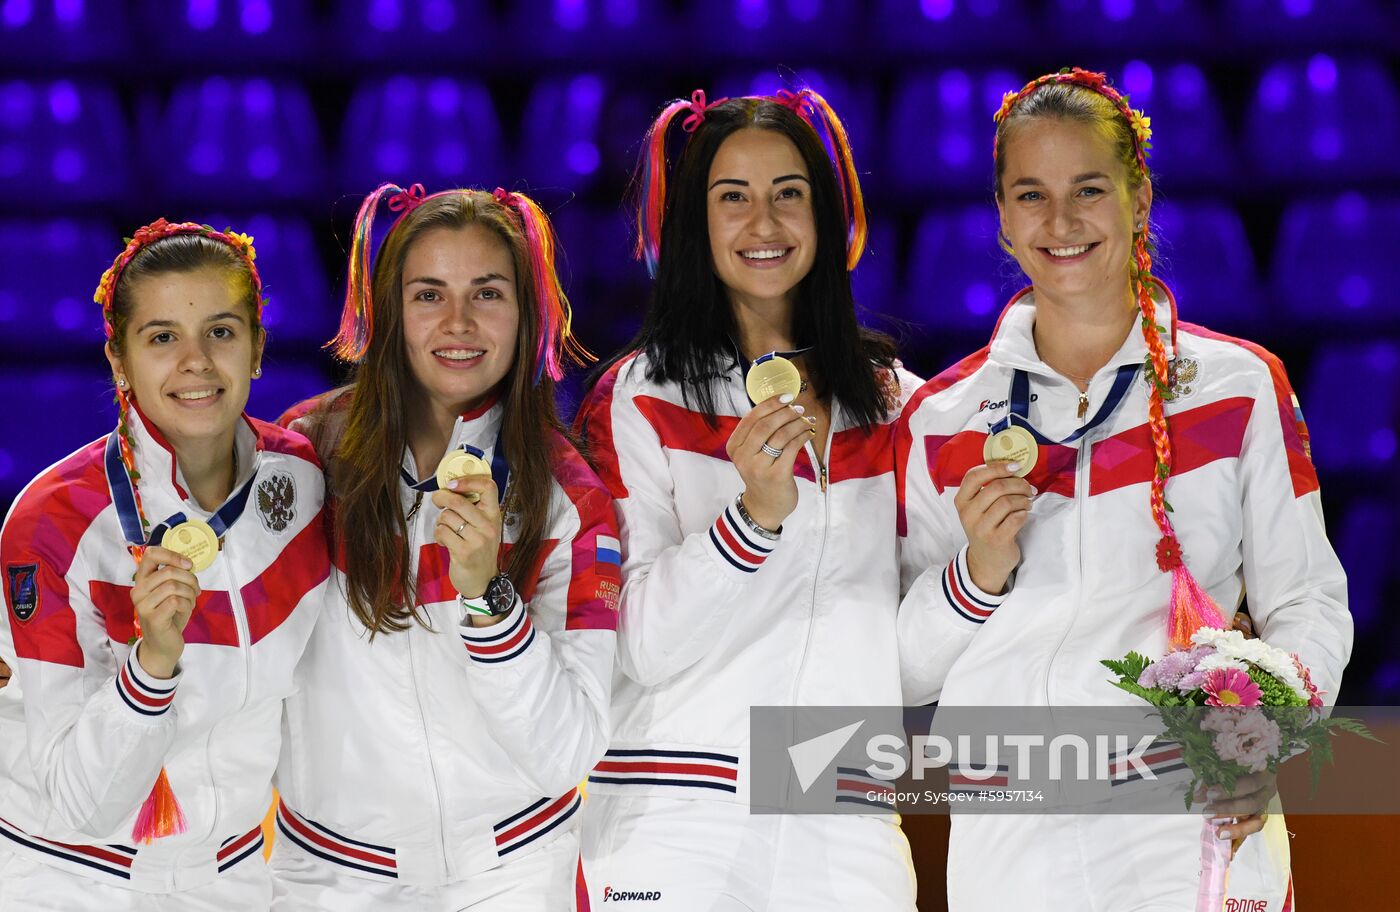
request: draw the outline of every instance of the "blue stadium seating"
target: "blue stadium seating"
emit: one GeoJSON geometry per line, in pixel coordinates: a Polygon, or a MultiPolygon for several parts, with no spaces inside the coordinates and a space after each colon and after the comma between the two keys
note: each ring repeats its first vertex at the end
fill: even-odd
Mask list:
{"type": "Polygon", "coordinates": [[[1400,99],[1389,74],[1379,61],[1362,58],[1339,58],[1320,53],[1303,60],[1279,62],[1266,68],[1259,80],[1247,119],[1247,168],[1262,180],[1310,183],[1345,182],[1400,174],[1400,99]]]}
{"type": "Polygon", "coordinates": [[[741,56],[759,60],[790,59],[789,53],[800,52],[804,57],[851,52],[851,36],[862,26],[864,15],[861,4],[844,0],[689,0],[679,26],[695,46],[724,50],[720,56],[741,56]]]}
{"type": "Polygon", "coordinates": [[[510,185],[514,176],[504,171],[505,143],[490,92],[479,82],[442,77],[424,78],[402,74],[364,83],[356,89],[345,118],[341,137],[340,192],[357,196],[366,194],[385,180],[404,185],[421,181],[430,192],[450,187],[510,185]],[[430,135],[432,142],[418,141],[430,135]]]}
{"type": "Polygon", "coordinates": [[[1393,558],[1400,546],[1394,498],[1373,497],[1355,500],[1347,509],[1334,540],[1338,555],[1346,571],[1349,601],[1358,636],[1373,632],[1380,622],[1386,619],[1384,611],[1386,582],[1393,569],[1393,558]]]}
{"type": "Polygon", "coordinates": [[[1230,205],[1217,201],[1172,203],[1158,199],[1154,204],[1152,216],[1159,250],[1154,262],[1154,272],[1168,283],[1177,297],[1180,319],[1222,330],[1248,332],[1261,315],[1254,259],[1240,216],[1230,205]]]}
{"type": "Polygon", "coordinates": [[[939,328],[946,327],[990,335],[998,314],[1012,293],[1027,283],[1015,262],[999,248],[996,239],[998,224],[996,209],[989,203],[952,211],[934,210],[920,221],[909,257],[904,292],[906,303],[904,317],[939,328]]]}
{"type": "Polygon", "coordinates": [[[511,47],[505,44],[506,34],[497,23],[490,0],[345,0],[334,5],[335,13],[330,46],[339,55],[358,61],[389,63],[396,66],[434,54],[448,54],[455,60],[465,53],[472,57],[510,57],[511,47]],[[464,45],[463,34],[470,35],[469,43],[464,45]],[[494,53],[499,44],[501,53],[494,53]]]}
{"type": "Polygon", "coordinates": [[[884,182],[902,193],[939,190],[949,194],[985,198],[993,183],[992,149],[994,134],[992,114],[997,110],[1004,92],[1018,88],[1025,82],[1008,71],[977,73],[954,69],[936,73],[925,71],[913,74],[896,86],[887,141],[889,175],[884,182]]]}
{"type": "Polygon", "coordinates": [[[24,485],[46,468],[78,448],[111,431],[117,422],[110,373],[95,346],[92,359],[84,361],[81,367],[70,365],[11,367],[0,368],[0,399],[29,416],[61,416],[61,420],[34,420],[22,422],[22,432],[8,433],[0,438],[0,496],[7,501],[15,496],[24,485]]]}
{"type": "Polygon", "coordinates": [[[895,224],[886,219],[876,219],[870,225],[865,251],[852,274],[853,293],[859,309],[879,313],[893,313],[900,310],[898,282],[899,246],[898,233],[895,224]]]}
{"type": "Polygon", "coordinates": [[[1045,16],[1056,47],[1074,53],[1113,51],[1129,47],[1136,53],[1154,49],[1187,46],[1197,49],[1208,45],[1213,37],[1206,5],[1198,0],[1056,0],[1046,5],[1045,16]]]}
{"type": "Polygon", "coordinates": [[[112,202],[131,190],[128,131],[115,93],[108,86],[58,79],[50,82],[15,80],[0,83],[0,185],[11,202],[51,206],[55,201],[73,203],[112,202]]]}
{"type": "Polygon", "coordinates": [[[1190,188],[1227,189],[1238,183],[1238,157],[1220,105],[1203,71],[1194,63],[1153,65],[1141,59],[1126,63],[1116,84],[1129,97],[1131,106],[1148,112],[1153,130],[1149,160],[1155,183],[1161,188],[1175,191],[1190,188]]]}
{"type": "Polygon", "coordinates": [[[160,118],[159,126],[143,125],[142,135],[150,139],[143,158],[152,178],[166,198],[199,205],[237,203],[250,197],[271,202],[325,199],[324,157],[315,116],[304,86],[293,81],[214,76],[177,86],[160,118]]]}
{"type": "MultiPolygon", "coordinates": [[[[292,361],[270,350],[263,361],[263,376],[252,383],[247,411],[251,416],[267,421],[274,421],[291,405],[330,389],[334,385],[327,368],[292,361]]],[[[331,363],[326,359],[326,367],[331,363]]]]}
{"type": "Polygon", "coordinates": [[[1310,431],[1313,460],[1320,471],[1353,474],[1388,480],[1397,462],[1397,431],[1400,427],[1400,345],[1393,341],[1330,343],[1317,350],[1300,395],[1300,404],[1310,431]]]}
{"type": "Polygon", "coordinates": [[[513,182],[523,180],[526,188],[549,187],[583,191],[595,182],[602,163],[601,134],[607,83],[596,74],[581,73],[566,77],[545,79],[536,84],[525,107],[519,160],[522,170],[513,178],[513,182]]]}
{"type": "Polygon", "coordinates": [[[664,59],[675,51],[675,24],[668,5],[647,0],[519,0],[511,4],[505,28],[513,35],[529,35],[529,41],[515,43],[514,54],[549,60],[567,58],[577,63],[616,65],[621,61],[655,61],[664,59]]]}
{"type": "Polygon", "coordinates": [[[102,222],[68,219],[39,220],[22,219],[0,221],[0,249],[12,253],[0,258],[0,349],[15,357],[71,351],[91,353],[93,360],[100,360],[99,351],[104,339],[100,306],[93,302],[93,295],[102,273],[122,249],[122,232],[102,222]]]}
{"type": "Polygon", "coordinates": [[[1389,268],[1396,238],[1400,236],[1400,200],[1349,192],[1332,199],[1303,200],[1289,205],[1283,215],[1273,255],[1273,294],[1282,299],[1293,318],[1307,325],[1330,327],[1395,327],[1400,324],[1400,308],[1396,307],[1389,268]]]}
{"type": "Polygon", "coordinates": [[[196,62],[206,67],[211,63],[222,65],[302,60],[318,43],[311,0],[187,0],[176,5],[167,0],[140,0],[140,21],[143,40],[150,42],[153,52],[162,59],[196,62]]]}
{"type": "Polygon", "coordinates": [[[1280,47],[1315,49],[1323,42],[1366,41],[1382,35],[1394,36],[1399,25],[1397,19],[1400,9],[1385,0],[1226,0],[1224,24],[1235,46],[1277,52],[1280,47]]]}
{"type": "MultiPolygon", "coordinates": [[[[994,52],[1000,56],[1010,47],[1022,47],[1038,33],[1040,24],[1030,12],[1035,5],[1015,0],[879,0],[875,13],[873,32],[889,52],[906,56],[913,61],[926,61],[930,54],[965,54],[971,51],[994,52]]],[[[1023,84],[1031,74],[1024,74],[1017,85],[1023,84]]]]}
{"type": "Polygon", "coordinates": [[[124,3],[89,3],[82,0],[53,0],[49,2],[19,1],[0,4],[0,41],[6,62],[53,69],[56,63],[113,63],[124,60],[130,53],[132,45],[131,24],[125,14],[124,3]]]}

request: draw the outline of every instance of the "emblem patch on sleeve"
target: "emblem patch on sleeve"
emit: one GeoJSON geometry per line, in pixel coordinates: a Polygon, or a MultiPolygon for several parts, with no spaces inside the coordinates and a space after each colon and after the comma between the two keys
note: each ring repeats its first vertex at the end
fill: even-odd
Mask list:
{"type": "Polygon", "coordinates": [[[295,487],[293,478],[284,472],[275,472],[258,484],[255,494],[256,498],[256,508],[263,525],[269,532],[278,533],[285,531],[295,519],[295,487]]]}
{"type": "Polygon", "coordinates": [[[20,622],[27,622],[38,610],[39,594],[37,583],[37,572],[39,567],[38,563],[6,564],[7,592],[7,599],[14,617],[20,622]]]}

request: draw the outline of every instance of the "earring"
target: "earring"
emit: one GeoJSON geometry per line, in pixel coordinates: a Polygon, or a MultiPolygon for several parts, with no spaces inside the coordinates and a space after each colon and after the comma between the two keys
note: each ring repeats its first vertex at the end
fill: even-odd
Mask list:
{"type": "Polygon", "coordinates": [[[123,377],[118,377],[116,383],[117,387],[120,389],[126,389],[127,385],[127,380],[123,377]]]}
{"type": "Polygon", "coordinates": [[[1142,222],[1138,222],[1135,226],[1135,230],[1140,231],[1141,231],[1143,227],[1143,223],[1142,222]]]}
{"type": "Polygon", "coordinates": [[[262,370],[260,366],[253,369],[252,376],[255,380],[256,379],[260,378],[262,374],[262,370]]]}

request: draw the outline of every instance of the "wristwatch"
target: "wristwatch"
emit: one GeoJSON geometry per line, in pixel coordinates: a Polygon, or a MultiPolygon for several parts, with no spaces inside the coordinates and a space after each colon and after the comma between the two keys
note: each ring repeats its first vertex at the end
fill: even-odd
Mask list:
{"type": "Polygon", "coordinates": [[[516,590],[509,576],[502,571],[490,579],[482,596],[475,598],[467,598],[459,594],[458,599],[462,607],[474,613],[487,616],[500,616],[509,612],[516,601],[516,590]]]}

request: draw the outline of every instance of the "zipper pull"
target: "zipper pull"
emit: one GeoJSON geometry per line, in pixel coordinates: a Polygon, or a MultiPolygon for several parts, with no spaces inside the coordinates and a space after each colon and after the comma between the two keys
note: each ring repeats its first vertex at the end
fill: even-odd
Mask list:
{"type": "Polygon", "coordinates": [[[405,523],[412,522],[419,510],[423,499],[423,492],[419,491],[415,495],[414,503],[408,512],[405,517],[405,523]]]}
{"type": "Polygon", "coordinates": [[[820,468],[820,489],[823,493],[827,490],[828,484],[828,468],[824,463],[820,468]]]}
{"type": "Polygon", "coordinates": [[[1089,399],[1088,390],[1080,392],[1078,403],[1078,410],[1077,417],[1082,420],[1087,414],[1089,404],[1089,399]]]}

